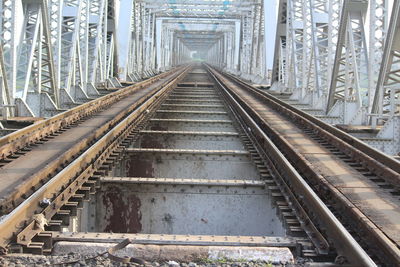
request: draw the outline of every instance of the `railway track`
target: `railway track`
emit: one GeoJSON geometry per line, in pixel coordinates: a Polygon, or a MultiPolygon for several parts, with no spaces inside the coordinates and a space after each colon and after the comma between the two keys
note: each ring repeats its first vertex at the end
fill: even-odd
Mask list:
{"type": "Polygon", "coordinates": [[[0,226],[1,237],[0,244],[4,252],[59,253],[74,249],[84,242],[98,243],[120,242],[127,238],[139,244],[214,247],[260,247],[276,261],[291,262],[300,258],[312,261],[365,266],[380,264],[391,266],[399,263],[397,240],[398,204],[398,165],[386,158],[374,159],[368,151],[355,141],[340,137],[334,132],[287,107],[271,96],[212,68],[182,67],[147,82],[115,93],[110,100],[89,106],[91,111],[81,108],[76,112],[46,121],[39,127],[34,125],[23,133],[16,132],[9,146],[6,139],[0,141],[3,160],[1,170],[4,186],[1,192],[3,217],[0,226]],[[25,163],[27,159],[36,165],[27,171],[25,163]]]}
{"type": "Polygon", "coordinates": [[[211,70],[220,82],[233,94],[235,98],[252,116],[263,130],[281,150],[324,202],[335,214],[376,261],[389,266],[396,266],[400,260],[399,241],[399,228],[400,210],[398,204],[399,198],[400,164],[395,160],[365,145],[356,139],[335,128],[320,121],[307,114],[288,105],[269,94],[254,88],[230,75],[224,76],[215,70],[211,70]]]}
{"type": "MultiPolygon", "coordinates": [[[[43,211],[43,207],[51,208],[53,215],[72,198],[75,192],[79,191],[75,196],[78,201],[87,196],[94,187],[94,181],[88,178],[97,170],[96,166],[104,160],[105,155],[114,152],[112,145],[117,135],[138,117],[145,107],[152,104],[159,94],[173,86],[188,69],[181,68],[108,95],[66,112],[43,122],[25,128],[1,139],[1,155],[3,159],[1,170],[2,179],[0,196],[1,210],[3,217],[0,227],[1,233],[0,245],[5,251],[10,241],[16,238],[19,230],[27,227],[36,228],[36,223],[32,219],[34,215],[43,211]],[[59,207],[53,205],[58,201],[59,207]],[[50,207],[45,203],[53,203],[50,207]],[[64,194],[68,190],[68,197],[64,194]]],[[[38,231],[33,230],[28,236],[24,235],[20,237],[27,246],[31,245],[31,239],[38,231]]],[[[69,208],[76,210],[78,202],[74,201],[69,208]]],[[[50,219],[50,215],[45,212],[44,219],[50,219]]],[[[53,222],[48,223],[61,223],[57,220],[53,222]]]]}

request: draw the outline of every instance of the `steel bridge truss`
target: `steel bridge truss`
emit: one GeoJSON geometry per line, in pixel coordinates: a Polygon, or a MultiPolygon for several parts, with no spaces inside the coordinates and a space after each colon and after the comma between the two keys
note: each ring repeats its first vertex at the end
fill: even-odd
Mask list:
{"type": "Polygon", "coordinates": [[[400,123],[399,110],[400,76],[399,55],[400,40],[398,35],[400,19],[399,15],[400,1],[376,0],[281,0],[278,12],[278,19],[272,80],[272,90],[289,95],[289,102],[329,123],[370,127],[378,131],[375,137],[363,139],[375,147],[390,154],[397,154],[400,150],[400,123]]]}
{"type": "Polygon", "coordinates": [[[84,1],[72,0],[51,0],[21,1],[1,0],[0,4],[2,13],[0,27],[2,47],[1,67],[3,80],[2,92],[3,100],[3,117],[16,116],[28,116],[49,117],[100,95],[96,87],[104,87],[107,82],[111,83],[115,71],[113,63],[115,56],[114,40],[115,36],[113,3],[105,0],[84,1]]]}
{"type": "Polygon", "coordinates": [[[121,86],[120,81],[136,82],[149,77],[195,58],[206,59],[218,66],[250,80],[264,81],[266,75],[263,1],[259,0],[239,1],[194,1],[176,0],[172,1],[128,0],[0,0],[0,68],[1,112],[3,119],[14,117],[49,117],[100,96],[108,88],[117,88],[121,86]]]}

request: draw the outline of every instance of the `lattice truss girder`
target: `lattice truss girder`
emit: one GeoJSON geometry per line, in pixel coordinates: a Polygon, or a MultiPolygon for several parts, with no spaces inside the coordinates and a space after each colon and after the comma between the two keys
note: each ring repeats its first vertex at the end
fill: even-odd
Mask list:
{"type": "MultiPolygon", "coordinates": [[[[157,40],[162,34],[163,36],[162,40],[158,40],[164,44],[163,48],[168,50],[171,46],[169,40],[164,38],[170,38],[163,34],[162,26],[158,21],[157,16],[151,9],[147,8],[143,1],[131,1],[131,7],[126,15],[121,17],[120,23],[122,28],[126,21],[130,21],[129,26],[127,31],[119,35],[118,46],[125,48],[118,54],[122,54],[118,64],[120,69],[119,74],[120,78],[135,81],[154,75],[157,71],[163,69],[156,65],[166,61],[164,59],[164,55],[157,54],[157,48],[161,44],[157,44],[157,40]]],[[[121,1],[121,11],[127,9],[128,3],[130,1],[121,1]]],[[[171,66],[172,62],[168,61],[168,66],[171,66]]]]}
{"type": "MultiPolygon", "coordinates": [[[[211,19],[197,18],[199,19],[189,18],[184,19],[180,18],[157,17],[162,21],[163,28],[162,33],[162,39],[178,38],[184,49],[177,50],[180,53],[188,53],[184,57],[166,50],[164,44],[161,52],[163,55],[167,54],[171,56],[178,55],[180,59],[184,59],[187,60],[190,53],[190,51],[195,51],[204,56],[208,51],[209,57],[214,59],[211,63],[215,63],[214,58],[210,56],[217,48],[211,49],[213,45],[218,46],[219,52],[215,54],[218,58],[217,62],[220,66],[232,69],[235,69],[235,53],[239,54],[239,50],[235,51],[235,43],[238,38],[240,38],[239,33],[236,32],[237,23],[240,23],[240,20],[234,19],[221,19],[215,18],[211,19]],[[170,35],[167,37],[163,36],[170,35]]],[[[162,57],[160,67],[162,70],[172,60],[165,60],[165,56],[162,57]]],[[[173,41],[171,49],[173,49],[174,43],[173,41]]]]}
{"type": "Polygon", "coordinates": [[[265,22],[263,2],[253,6],[251,11],[244,13],[240,18],[240,30],[236,31],[225,36],[223,41],[215,43],[213,49],[211,49],[208,58],[213,61],[218,65],[236,72],[243,77],[252,80],[257,80],[257,76],[265,79],[267,71],[266,69],[265,52],[265,31],[264,22],[265,22]],[[238,44],[240,52],[237,56],[238,61],[236,64],[236,57],[234,49],[238,44]],[[218,57],[218,55],[225,55],[223,62],[218,57]],[[238,36],[240,40],[239,44],[235,41],[238,36]],[[239,36],[235,35],[240,34],[239,36]]]}
{"type": "Polygon", "coordinates": [[[288,72],[289,64],[286,63],[290,61],[290,53],[287,49],[288,40],[290,44],[290,34],[288,34],[288,30],[287,4],[288,4],[286,0],[281,0],[279,3],[277,21],[276,35],[275,42],[274,56],[272,74],[271,78],[272,82],[282,82],[285,88],[289,88],[289,81],[288,72]]]}
{"type": "Polygon", "coordinates": [[[368,65],[368,56],[366,38],[364,26],[368,1],[345,1],[342,8],[338,39],[337,44],[337,50],[333,70],[333,75],[329,92],[327,109],[329,110],[333,108],[336,101],[343,104],[342,115],[344,123],[349,123],[352,119],[348,111],[350,105],[355,107],[357,112],[365,103],[367,96],[369,84],[368,65]]]}
{"type": "Polygon", "coordinates": [[[59,98],[58,91],[54,89],[56,80],[51,47],[48,25],[47,2],[43,1],[29,2],[24,4],[18,1],[0,1],[2,19],[0,24],[1,34],[0,38],[2,43],[3,53],[3,57],[0,61],[2,73],[2,95],[4,96],[2,100],[2,114],[5,118],[10,115],[15,115],[15,99],[18,98],[23,102],[27,101],[30,94],[38,94],[45,93],[49,95],[54,103],[59,103],[59,98]],[[16,19],[23,17],[21,20],[16,19]]]}
{"type": "MultiPolygon", "coordinates": [[[[159,69],[164,69],[172,62],[177,62],[171,59],[165,59],[169,56],[174,56],[173,50],[175,45],[179,46],[182,45],[191,50],[198,49],[202,55],[204,50],[208,50],[208,58],[213,59],[213,63],[215,58],[211,54],[218,57],[215,60],[218,66],[237,72],[249,78],[266,76],[264,22],[265,18],[263,5],[264,1],[259,0],[255,1],[175,1],[152,1],[140,0],[139,2],[147,9],[156,16],[156,20],[162,20],[162,40],[157,45],[162,42],[163,51],[159,51],[164,54],[157,60],[159,69]],[[168,43],[169,39],[178,37],[173,33],[176,31],[189,31],[197,27],[202,24],[208,25],[208,29],[211,33],[218,31],[222,28],[222,23],[232,24],[232,20],[235,27],[231,27],[221,36],[219,41],[203,42],[203,46],[200,41],[193,40],[188,42],[188,38],[180,36],[180,40],[179,45],[173,40],[168,43]],[[178,30],[167,29],[165,24],[170,24],[175,23],[178,30]],[[170,51],[165,50],[166,46],[170,51]]],[[[190,52],[185,49],[177,49],[179,51],[190,52]]],[[[188,56],[183,57],[177,56],[182,59],[188,56]]]]}
{"type": "Polygon", "coordinates": [[[275,48],[275,54],[272,79],[275,81],[280,81],[285,85],[286,90],[293,93],[292,98],[314,106],[322,106],[321,97],[327,94],[332,70],[333,56],[335,52],[335,41],[337,41],[339,0],[324,1],[322,0],[289,0],[287,1],[281,1],[278,13],[278,24],[275,48]]]}
{"type": "Polygon", "coordinates": [[[212,39],[207,43],[199,44],[207,47],[203,48],[203,50],[206,51],[206,61],[210,63],[225,69],[229,70],[233,70],[237,68],[238,62],[238,58],[237,53],[239,53],[239,47],[236,47],[237,42],[236,42],[238,38],[240,38],[235,30],[236,24],[231,25],[231,30],[222,32],[219,38],[212,39]]]}
{"type": "Polygon", "coordinates": [[[115,77],[135,81],[153,75],[157,72],[188,61],[196,50],[204,57],[212,58],[217,65],[249,77],[266,77],[265,53],[264,16],[263,0],[235,1],[189,1],[176,0],[172,1],[90,0],[0,0],[1,13],[0,26],[0,37],[2,44],[0,52],[0,75],[1,103],[3,116],[51,116],[75,105],[99,96],[98,87],[115,87],[120,85],[115,77]]]}
{"type": "Polygon", "coordinates": [[[394,116],[399,116],[400,110],[400,29],[399,31],[400,23],[400,1],[395,0],[393,4],[392,13],[386,39],[384,46],[381,66],[378,78],[371,111],[371,123],[375,123],[380,120],[389,120],[394,116]]]}
{"type": "Polygon", "coordinates": [[[388,27],[390,18],[390,15],[388,10],[389,6],[388,0],[370,0],[370,15],[369,19],[370,27],[369,31],[371,32],[370,36],[369,45],[369,59],[370,63],[369,74],[370,80],[368,94],[368,107],[371,109],[375,95],[378,79],[378,75],[377,75],[380,71],[383,58],[385,42],[388,31],[388,27]]]}
{"type": "Polygon", "coordinates": [[[114,29],[107,24],[114,19],[112,0],[39,0],[35,1],[15,0],[0,0],[1,11],[0,28],[3,56],[0,60],[1,69],[0,76],[7,78],[2,80],[2,98],[3,116],[51,116],[80,102],[99,96],[95,86],[105,85],[106,81],[115,75],[114,58],[114,29]]]}
{"type": "Polygon", "coordinates": [[[146,8],[150,9],[154,12],[163,16],[168,17],[189,17],[232,18],[236,18],[240,17],[240,13],[245,12],[251,11],[254,4],[260,3],[260,1],[191,1],[157,1],[157,2],[149,0],[138,0],[146,4],[146,8]]]}
{"type": "Polygon", "coordinates": [[[278,20],[272,81],[277,82],[272,88],[292,93],[292,98],[319,110],[323,111],[332,116],[339,116],[341,123],[360,124],[371,123],[371,117],[385,117],[384,114],[396,114],[398,107],[397,87],[398,77],[397,54],[395,49],[396,39],[387,35],[396,36],[396,14],[398,7],[398,0],[394,1],[392,20],[389,27],[390,8],[389,4],[393,1],[383,0],[281,0],[278,13],[278,20]],[[392,31],[388,32],[388,26],[392,31]]]}
{"type": "MultiPolygon", "coordinates": [[[[184,36],[175,33],[195,30],[207,30],[214,34],[220,31],[224,23],[231,25],[233,20],[247,20],[247,25],[241,28],[251,32],[248,28],[253,24],[255,10],[253,6],[260,6],[261,0],[251,1],[196,1],[195,3],[192,1],[143,1],[138,1],[145,9],[149,9],[151,13],[155,15],[157,20],[162,20],[161,24],[162,29],[160,33],[162,37],[157,42],[158,50],[161,55],[157,59],[159,71],[166,69],[173,64],[178,64],[188,60],[192,51],[197,51],[201,54],[208,54],[203,51],[209,50],[209,54],[215,54],[218,58],[217,62],[219,66],[231,69],[237,68],[239,59],[235,59],[235,53],[239,56],[239,51],[234,51],[235,42],[240,37],[233,27],[223,29],[224,34],[218,36],[218,40],[212,38],[208,41],[203,40],[199,41],[198,38],[188,38],[188,35],[184,36]],[[180,18],[184,21],[176,20],[180,18]],[[175,27],[170,25],[175,23],[175,27]],[[214,44],[215,48],[211,49],[214,44]],[[205,29],[203,25],[207,25],[205,29]],[[219,53],[215,52],[218,49],[219,53]]],[[[252,51],[253,47],[248,45],[241,47],[245,50],[246,57],[242,55],[244,61],[253,62],[248,57],[252,58],[252,51]]],[[[255,63],[252,71],[251,66],[246,67],[244,72],[256,71],[262,75],[264,73],[258,69],[264,68],[265,63],[259,64],[255,63]]],[[[259,48],[257,53],[257,48],[260,44],[256,44],[254,48],[256,52],[253,56],[255,60],[258,54],[262,56],[263,49],[259,48]]],[[[259,14],[258,20],[264,19],[259,14]]],[[[261,23],[256,22],[258,26],[261,23]]]]}

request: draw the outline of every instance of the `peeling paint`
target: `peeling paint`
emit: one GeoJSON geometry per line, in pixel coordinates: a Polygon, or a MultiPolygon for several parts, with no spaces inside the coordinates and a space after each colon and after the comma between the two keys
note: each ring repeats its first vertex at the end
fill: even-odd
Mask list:
{"type": "Polygon", "coordinates": [[[152,135],[143,135],[141,138],[141,147],[144,148],[160,148],[158,149],[164,148],[164,145],[160,142],[158,140],[158,138],[157,138],[152,135]]]}
{"type": "Polygon", "coordinates": [[[126,165],[127,172],[127,176],[132,177],[139,177],[152,178],[154,174],[154,170],[152,160],[146,159],[142,157],[139,155],[132,155],[128,161],[127,162],[127,167],[126,165]]]}
{"type": "Polygon", "coordinates": [[[139,198],[134,194],[130,194],[122,193],[120,188],[116,187],[109,187],[107,191],[104,192],[102,201],[106,211],[104,217],[104,221],[106,222],[106,226],[103,231],[105,232],[124,233],[139,233],[142,229],[141,218],[142,220],[142,215],[140,210],[141,206],[141,202],[139,198]]]}
{"type": "Polygon", "coordinates": [[[154,124],[156,125],[152,125],[150,128],[151,130],[158,131],[168,131],[168,128],[167,127],[163,127],[158,124],[154,124]]]}

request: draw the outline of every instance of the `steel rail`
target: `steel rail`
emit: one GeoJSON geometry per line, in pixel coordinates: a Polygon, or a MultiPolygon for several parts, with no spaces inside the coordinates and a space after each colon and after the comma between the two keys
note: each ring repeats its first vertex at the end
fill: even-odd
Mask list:
{"type": "MultiPolygon", "coordinates": [[[[308,238],[314,246],[312,249],[316,251],[319,256],[325,255],[329,255],[330,253],[331,246],[303,207],[302,203],[300,203],[301,199],[298,199],[282,175],[277,169],[266,152],[263,146],[263,136],[259,136],[257,131],[253,131],[251,123],[246,121],[247,116],[240,116],[241,110],[238,110],[238,106],[229,105],[229,107],[232,113],[236,118],[242,129],[252,141],[252,142],[258,153],[270,171],[272,180],[275,182],[271,189],[275,186],[278,187],[280,192],[285,200],[286,204],[291,210],[297,219],[308,238]]],[[[232,100],[225,94],[223,94],[227,104],[232,100]]],[[[270,186],[272,184],[269,180],[270,186]]]]}
{"type": "MultiPolygon", "coordinates": [[[[9,213],[14,208],[37,189],[39,185],[46,182],[66,165],[88,147],[128,114],[147,96],[143,96],[142,100],[138,101],[125,110],[114,117],[96,130],[89,136],[84,139],[78,141],[59,156],[50,161],[39,171],[30,175],[28,179],[18,184],[14,191],[0,199],[0,212],[3,214],[9,213]]],[[[112,100],[112,102],[103,103],[106,107],[115,102],[122,99],[122,97],[135,93],[138,88],[142,88],[142,86],[129,90],[122,89],[120,94],[110,100],[112,100]]],[[[173,79],[176,74],[170,72],[166,77],[169,79],[173,79]]],[[[96,110],[104,109],[104,106],[99,106],[95,105],[99,108],[96,110]]],[[[155,92],[158,88],[154,87],[150,92],[155,92]]],[[[30,136],[41,134],[40,129],[37,133],[30,136]]],[[[182,68],[174,69],[179,73],[182,68]]],[[[154,82],[158,80],[157,78],[154,82]]]]}
{"type": "MultiPolygon", "coordinates": [[[[312,185],[315,191],[331,206],[338,210],[341,220],[348,225],[350,225],[350,229],[356,233],[359,237],[368,247],[369,251],[373,251],[371,254],[379,257],[382,262],[389,263],[396,266],[400,260],[400,250],[393,241],[389,238],[366,216],[347,198],[333,185],[317,172],[303,155],[302,155],[288,142],[278,133],[273,130],[266,121],[259,117],[257,113],[247,105],[246,111],[253,115],[258,124],[274,141],[285,154],[285,155],[300,172],[306,174],[307,181],[312,185]]],[[[244,107],[248,104],[237,95],[237,99],[244,107]]],[[[295,118],[295,122],[302,121],[297,117],[289,116],[290,119],[295,118]]],[[[258,95],[258,93],[253,91],[248,92],[258,95]]],[[[323,132],[318,131],[319,134],[323,134],[323,132]]]]}
{"type": "MultiPolygon", "coordinates": [[[[340,219],[353,230],[365,244],[373,255],[377,256],[385,263],[389,262],[393,265],[397,265],[400,261],[400,250],[394,242],[383,232],[347,198],[321,175],[315,171],[308,161],[289,143],[278,133],[273,130],[266,121],[259,117],[256,120],[258,124],[279,146],[280,150],[285,152],[286,156],[299,171],[307,174],[307,180],[324,201],[339,211],[340,219]]],[[[267,97],[256,90],[252,90],[247,87],[241,87],[265,102],[268,105],[285,115],[296,123],[300,123],[307,124],[316,133],[322,136],[327,135],[333,139],[329,139],[329,144],[344,144],[345,149],[341,152],[352,157],[359,157],[362,152],[356,151],[351,153],[354,149],[348,144],[333,136],[316,125],[274,102],[270,101],[267,97]]],[[[254,116],[259,116],[249,106],[246,110],[254,116]]],[[[244,106],[248,105],[238,96],[239,101],[244,106]]],[[[373,174],[378,169],[372,169],[373,174]]],[[[378,166],[383,166],[378,161],[378,166]]],[[[394,174],[389,168],[391,174],[394,174]]]]}
{"type": "Polygon", "coordinates": [[[276,168],[286,179],[297,196],[303,198],[303,203],[306,203],[308,208],[317,215],[317,217],[326,230],[328,236],[341,256],[343,256],[352,264],[363,266],[377,266],[374,262],[345,228],[298,172],[266,134],[257,124],[253,118],[245,110],[242,106],[235,98],[230,91],[224,84],[218,76],[217,72],[209,67],[210,74],[220,86],[225,93],[230,98],[231,103],[245,120],[251,128],[252,132],[256,134],[262,145],[265,153],[269,154],[271,160],[276,168]]]}
{"type": "Polygon", "coordinates": [[[147,86],[169,75],[177,70],[176,68],[170,71],[169,71],[127,87],[98,98],[78,106],[47,119],[33,124],[18,130],[5,136],[0,138],[0,159],[4,159],[22,148],[23,148],[30,144],[34,143],[79,120],[95,113],[101,109],[116,102],[125,96],[133,93],[138,90],[147,86]]]}
{"type": "Polygon", "coordinates": [[[348,144],[347,148],[351,150],[361,158],[362,158],[371,164],[371,169],[382,169],[380,174],[383,176],[395,176],[396,178],[392,180],[394,184],[400,186],[400,162],[394,158],[370,146],[364,142],[353,136],[299,109],[285,102],[263,90],[258,89],[230,74],[224,73],[227,76],[239,84],[245,87],[262,95],[272,104],[276,107],[279,107],[287,109],[286,113],[287,115],[290,110],[291,114],[295,114],[304,121],[308,121],[308,123],[312,123],[319,127],[323,130],[342,141],[348,144]],[[392,169],[390,171],[386,169],[392,169]]]}
{"type": "Polygon", "coordinates": [[[45,221],[49,221],[69,200],[79,189],[83,187],[88,180],[102,165],[111,154],[118,149],[120,143],[128,134],[130,129],[135,128],[135,123],[139,117],[147,114],[149,108],[180,81],[185,75],[190,67],[185,67],[173,70],[177,73],[174,79],[170,81],[144,102],[129,115],[109,131],[66,167],[23,202],[9,214],[2,218],[0,222],[0,247],[5,252],[10,243],[15,242],[20,245],[29,246],[35,236],[44,230],[34,218],[40,214],[45,221]],[[48,206],[44,208],[40,207],[40,202],[44,199],[50,199],[48,206]]]}

